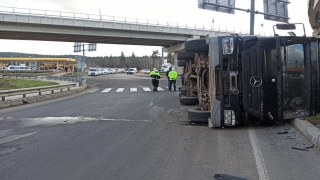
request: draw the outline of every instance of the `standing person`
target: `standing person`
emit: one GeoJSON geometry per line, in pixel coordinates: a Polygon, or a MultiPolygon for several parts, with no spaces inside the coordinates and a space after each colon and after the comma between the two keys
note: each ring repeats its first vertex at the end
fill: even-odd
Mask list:
{"type": "Polygon", "coordinates": [[[158,91],[157,89],[159,84],[159,80],[157,79],[160,79],[160,74],[156,68],[153,68],[153,71],[150,72],[150,77],[152,77],[152,84],[154,87],[153,91],[158,91]]]}
{"type": "Polygon", "coordinates": [[[67,74],[68,71],[68,67],[66,65],[65,70],[67,74]]]}
{"type": "Polygon", "coordinates": [[[178,75],[176,71],[173,69],[169,72],[169,74],[168,75],[170,79],[169,91],[171,91],[172,87],[172,83],[174,86],[174,91],[176,91],[176,83],[177,75],[178,75]]]}
{"type": "Polygon", "coordinates": [[[168,89],[170,86],[170,79],[168,73],[169,75],[169,73],[172,69],[172,67],[170,67],[168,71],[167,70],[166,75],[168,79],[168,89]]]}

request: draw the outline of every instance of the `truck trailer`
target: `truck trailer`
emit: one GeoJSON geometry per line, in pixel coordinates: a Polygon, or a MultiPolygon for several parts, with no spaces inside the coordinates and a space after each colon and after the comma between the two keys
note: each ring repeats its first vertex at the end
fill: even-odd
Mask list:
{"type": "MultiPolygon", "coordinates": [[[[190,105],[197,105],[188,110],[188,119],[192,122],[208,122],[208,127],[221,127],[245,125],[249,123],[273,123],[294,118],[316,114],[320,112],[319,101],[319,39],[315,37],[305,37],[305,30],[303,36],[296,36],[296,34],[291,32],[289,36],[280,36],[276,34],[270,37],[252,36],[240,36],[235,34],[228,36],[216,36],[212,37],[208,36],[204,39],[198,39],[185,42],[185,52],[179,52],[178,57],[178,65],[185,67],[185,72],[184,76],[185,86],[181,88],[180,103],[190,105]]],[[[285,30],[295,29],[297,24],[276,24],[274,28],[285,30]]]]}

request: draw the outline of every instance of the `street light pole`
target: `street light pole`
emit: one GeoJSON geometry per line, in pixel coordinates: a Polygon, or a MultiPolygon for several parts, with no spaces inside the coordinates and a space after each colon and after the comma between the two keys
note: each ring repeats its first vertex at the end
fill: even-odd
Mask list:
{"type": "Polygon", "coordinates": [[[250,35],[254,35],[254,27],[255,21],[254,23],[255,19],[255,0],[251,0],[251,4],[250,19],[250,35]]]}

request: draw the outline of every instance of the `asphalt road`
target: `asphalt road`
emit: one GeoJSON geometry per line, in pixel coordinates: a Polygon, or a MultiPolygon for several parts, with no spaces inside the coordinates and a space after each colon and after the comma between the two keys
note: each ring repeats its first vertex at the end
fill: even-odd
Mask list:
{"type": "Polygon", "coordinates": [[[0,180],[10,179],[19,180],[68,179],[159,179],[213,179],[214,174],[226,174],[254,180],[273,180],[300,179],[309,180],[320,179],[320,159],[319,150],[311,148],[304,151],[291,148],[304,148],[312,145],[288,123],[284,123],[273,126],[254,126],[238,128],[220,129],[210,129],[204,124],[188,124],[185,111],[188,107],[179,105],[178,92],[170,92],[166,90],[167,83],[166,79],[161,79],[160,84],[164,91],[155,92],[142,90],[146,87],[152,88],[149,77],[136,76],[121,74],[93,77],[88,77],[87,81],[90,86],[87,90],[75,95],[37,103],[0,110],[0,180]],[[286,130],[288,134],[277,134],[286,130]]]}

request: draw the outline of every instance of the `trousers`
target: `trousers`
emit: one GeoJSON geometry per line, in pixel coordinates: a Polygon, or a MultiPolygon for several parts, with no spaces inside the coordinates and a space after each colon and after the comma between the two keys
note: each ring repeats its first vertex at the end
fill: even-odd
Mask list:
{"type": "Polygon", "coordinates": [[[154,87],[154,89],[152,90],[156,91],[158,87],[159,83],[159,80],[156,79],[152,79],[152,84],[154,87]]]}
{"type": "Polygon", "coordinates": [[[176,80],[170,80],[169,87],[170,92],[172,88],[172,84],[174,87],[174,91],[176,91],[176,80]]]}

